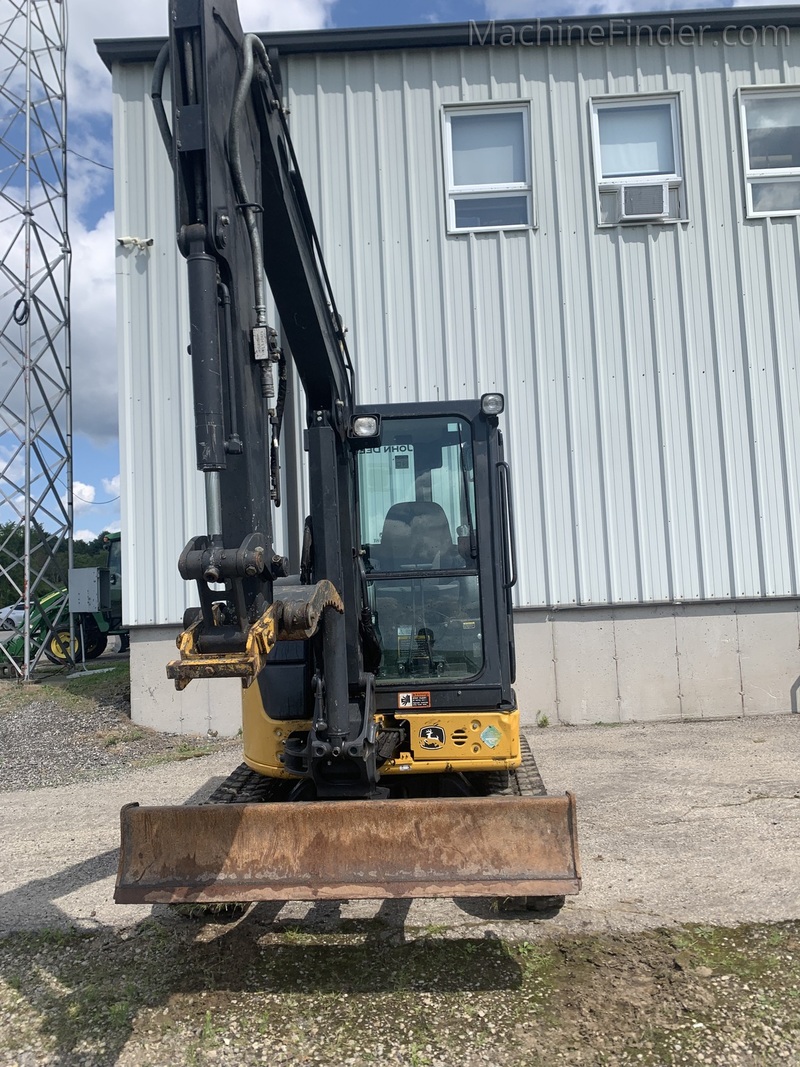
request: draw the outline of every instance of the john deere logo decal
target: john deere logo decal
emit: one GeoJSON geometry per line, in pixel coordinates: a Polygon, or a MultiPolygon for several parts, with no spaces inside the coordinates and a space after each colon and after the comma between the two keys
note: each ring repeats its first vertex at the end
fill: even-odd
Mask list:
{"type": "Polygon", "coordinates": [[[446,734],[444,729],[438,726],[425,726],[420,731],[420,741],[422,748],[429,750],[437,750],[442,748],[446,741],[446,734]]]}

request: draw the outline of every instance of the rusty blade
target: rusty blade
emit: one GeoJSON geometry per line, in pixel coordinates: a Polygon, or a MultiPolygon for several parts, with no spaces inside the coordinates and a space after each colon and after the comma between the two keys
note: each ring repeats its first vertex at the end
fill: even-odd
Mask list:
{"type": "Polygon", "coordinates": [[[161,807],[126,806],[121,813],[122,844],[115,898],[118,903],[156,903],[454,896],[545,896],[577,893],[580,885],[574,796],[516,797],[355,801],[161,807]]]}

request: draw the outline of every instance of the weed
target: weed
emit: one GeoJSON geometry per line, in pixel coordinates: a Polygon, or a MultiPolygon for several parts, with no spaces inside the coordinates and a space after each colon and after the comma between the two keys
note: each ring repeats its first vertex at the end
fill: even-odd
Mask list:
{"type": "Polygon", "coordinates": [[[104,746],[108,748],[113,747],[121,743],[134,742],[146,738],[147,734],[144,730],[135,727],[109,731],[98,735],[104,746]]]}
{"type": "Polygon", "coordinates": [[[755,980],[766,976],[778,962],[778,957],[773,953],[763,951],[764,941],[769,948],[775,948],[780,942],[780,931],[769,930],[761,940],[761,945],[753,943],[753,929],[746,926],[728,929],[693,923],[673,936],[673,945],[688,957],[692,965],[710,967],[714,972],[733,974],[744,980],[755,980]],[[770,935],[778,935],[778,941],[770,941],[770,935]]]}
{"type": "Polygon", "coordinates": [[[188,741],[181,741],[175,750],[174,758],[178,760],[183,760],[203,757],[211,753],[211,747],[208,745],[198,745],[188,741]]]}
{"type": "MultiPolygon", "coordinates": [[[[183,904],[174,904],[169,906],[172,913],[182,918],[208,920],[223,920],[227,918],[233,919],[237,917],[249,908],[249,903],[231,902],[216,902],[212,903],[192,902],[183,904]]],[[[161,927],[165,934],[158,936],[167,941],[172,935],[166,928],[161,927]]]]}
{"type": "Polygon", "coordinates": [[[445,933],[449,928],[447,924],[435,923],[430,923],[424,929],[424,935],[431,937],[438,937],[445,933]]]}
{"type": "Polygon", "coordinates": [[[304,945],[313,943],[315,939],[314,935],[296,926],[285,926],[282,931],[285,942],[294,945],[304,945]]]}
{"type": "Polygon", "coordinates": [[[211,745],[203,745],[188,741],[182,741],[174,748],[150,756],[136,763],[139,767],[149,767],[171,762],[183,761],[196,758],[204,758],[213,752],[211,745]]]}
{"type": "Polygon", "coordinates": [[[781,945],[785,942],[787,936],[784,930],[773,928],[767,932],[764,939],[766,944],[771,947],[777,947],[781,945]]]}
{"type": "Polygon", "coordinates": [[[543,969],[551,963],[551,958],[549,953],[539,945],[531,942],[525,941],[514,946],[511,950],[511,954],[519,957],[526,965],[529,968],[543,969]]]}
{"type": "Polygon", "coordinates": [[[541,728],[545,728],[549,726],[549,718],[544,712],[538,711],[536,717],[536,723],[537,727],[541,728]]]}
{"type": "Polygon", "coordinates": [[[76,698],[88,698],[94,701],[108,702],[119,699],[128,700],[130,691],[130,672],[128,663],[115,665],[112,669],[82,671],[74,677],[55,679],[43,688],[51,686],[76,698]]]}
{"type": "Polygon", "coordinates": [[[65,930],[61,928],[53,927],[55,928],[46,928],[34,934],[30,935],[30,939],[33,944],[37,943],[42,946],[53,946],[61,948],[78,941],[85,940],[89,935],[80,932],[74,929],[65,930]]]}
{"type": "Polygon", "coordinates": [[[215,1040],[217,1031],[213,1021],[211,1011],[207,1010],[204,1017],[201,1035],[202,1042],[207,1045],[215,1040]]]}
{"type": "Polygon", "coordinates": [[[410,1052],[410,1063],[411,1067],[429,1067],[432,1061],[430,1055],[419,1044],[413,1043],[410,1052]]]}
{"type": "MultiPolygon", "coordinates": [[[[158,943],[162,943],[171,940],[173,936],[172,931],[162,922],[157,919],[152,918],[148,918],[139,923],[139,930],[142,935],[153,939],[158,943]]],[[[175,905],[173,909],[176,913],[181,907],[190,908],[194,905],[175,905]]]]}
{"type": "Polygon", "coordinates": [[[114,1028],[120,1028],[127,1027],[132,1013],[131,1005],[126,1001],[120,1001],[111,1004],[108,1009],[108,1020],[110,1025],[114,1028]]]}
{"type": "Polygon", "coordinates": [[[531,942],[525,941],[516,945],[516,953],[526,959],[536,959],[543,960],[547,958],[547,954],[542,950],[541,946],[531,942]]]}

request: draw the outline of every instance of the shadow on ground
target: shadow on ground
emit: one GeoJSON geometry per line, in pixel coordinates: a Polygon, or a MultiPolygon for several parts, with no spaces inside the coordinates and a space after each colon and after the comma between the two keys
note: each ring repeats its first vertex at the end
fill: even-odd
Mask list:
{"type": "Polygon", "coordinates": [[[402,934],[407,902],[385,902],[373,918],[362,920],[337,919],[337,905],[313,906],[303,920],[289,924],[276,920],[281,903],[257,905],[232,922],[187,917],[163,906],[153,916],[127,931],[104,930],[91,934],[56,930],[13,936],[0,943],[0,980],[13,991],[15,1025],[22,1028],[27,1014],[45,1049],[61,1063],[82,1062],[81,1056],[91,1047],[93,1063],[114,1064],[127,1044],[142,1033],[174,1030],[179,1017],[184,1040],[206,1045],[226,1019],[231,1005],[246,1000],[257,1016],[278,1004],[294,1035],[297,1026],[313,1029],[313,1019],[334,1009],[337,1033],[356,1032],[365,1010],[400,1011],[410,1019],[424,1015],[426,995],[445,996],[462,1006],[471,995],[513,994],[522,984],[521,964],[499,939],[443,939],[422,934],[410,942],[402,934]]]}

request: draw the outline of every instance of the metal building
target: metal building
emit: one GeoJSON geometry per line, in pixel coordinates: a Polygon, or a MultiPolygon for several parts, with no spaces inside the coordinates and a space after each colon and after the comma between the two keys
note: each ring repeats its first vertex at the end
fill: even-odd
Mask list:
{"type": "MultiPolygon", "coordinates": [[[[795,421],[800,405],[800,12],[793,9],[740,9],[689,14],[275,34],[295,144],[359,375],[359,402],[408,401],[505,392],[508,447],[514,475],[520,563],[517,597],[518,695],[526,715],[577,722],[691,718],[794,711],[800,671],[800,438],[795,421]]],[[[117,232],[118,284],[126,599],[134,677],[142,680],[133,714],[151,723],[168,703],[182,728],[238,727],[237,694],[170,693],[162,672],[186,603],[175,562],[184,542],[203,527],[200,477],[194,472],[184,284],[174,239],[170,172],[147,97],[158,41],[100,41],[99,51],[113,72],[117,232]]],[[[285,535],[296,537],[297,515],[289,514],[285,535]]]]}

